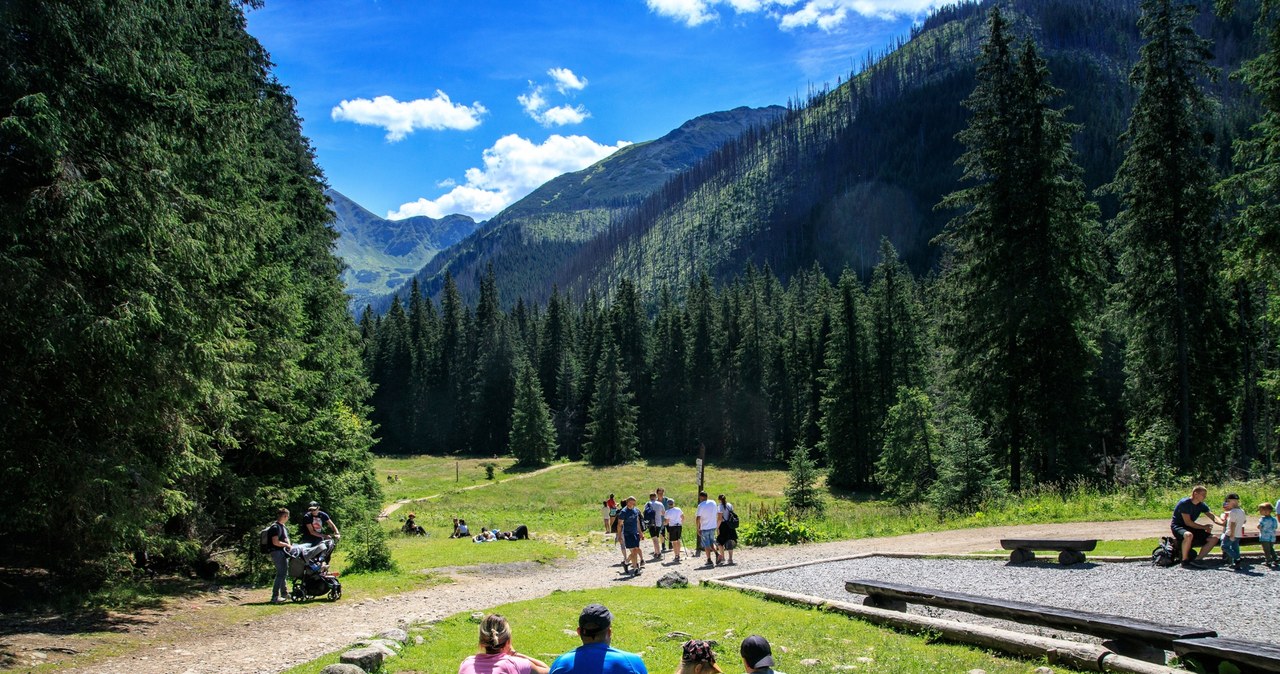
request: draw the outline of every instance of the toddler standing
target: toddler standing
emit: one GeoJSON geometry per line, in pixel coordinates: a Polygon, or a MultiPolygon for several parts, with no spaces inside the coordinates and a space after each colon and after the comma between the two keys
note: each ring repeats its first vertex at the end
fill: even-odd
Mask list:
{"type": "Polygon", "coordinates": [[[1238,494],[1233,493],[1228,494],[1224,503],[1224,509],[1225,529],[1221,544],[1224,555],[1228,558],[1234,569],[1238,570],[1242,569],[1240,547],[1240,540],[1243,534],[1246,517],[1244,510],[1240,507],[1238,494]]]}
{"type": "Polygon", "coordinates": [[[1272,504],[1264,502],[1258,506],[1260,517],[1258,525],[1260,542],[1264,553],[1265,563],[1269,566],[1275,566],[1278,562],[1274,547],[1276,538],[1277,529],[1280,524],[1274,516],[1272,504]]]}

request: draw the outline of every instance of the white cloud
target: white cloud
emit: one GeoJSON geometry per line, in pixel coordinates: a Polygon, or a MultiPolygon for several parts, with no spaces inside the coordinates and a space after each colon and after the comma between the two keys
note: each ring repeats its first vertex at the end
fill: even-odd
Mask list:
{"type": "Polygon", "coordinates": [[[396,143],[417,129],[441,130],[445,129],[468,130],[480,125],[480,117],[487,113],[486,108],[477,101],[471,105],[455,104],[444,91],[437,90],[434,97],[401,102],[388,95],[379,96],[371,100],[362,98],[344,100],[332,109],[331,116],[335,121],[350,121],[358,124],[382,127],[387,131],[386,140],[396,143]]]}
{"type": "Polygon", "coordinates": [[[464,184],[454,186],[450,191],[435,199],[422,198],[402,205],[399,209],[388,213],[386,218],[397,219],[419,215],[439,218],[452,213],[462,213],[479,220],[488,219],[546,182],[562,174],[587,167],[630,143],[622,140],[613,145],[600,144],[585,136],[575,135],[570,136],[552,135],[540,145],[514,134],[501,138],[483,153],[483,168],[471,168],[466,171],[464,184]]]}
{"type": "Polygon", "coordinates": [[[532,90],[527,94],[517,96],[517,100],[522,106],[526,113],[535,118],[540,111],[547,106],[547,102],[542,93],[543,89],[541,86],[534,86],[531,81],[532,90]]]}
{"type": "Polygon", "coordinates": [[[548,109],[544,112],[533,117],[545,127],[579,124],[589,117],[590,113],[581,105],[574,107],[562,105],[548,109]]]}
{"type": "Polygon", "coordinates": [[[718,18],[713,6],[726,3],[737,14],[765,13],[776,19],[783,30],[792,30],[813,26],[828,32],[838,29],[853,14],[871,18],[888,19],[897,17],[918,15],[943,3],[939,0],[646,0],[651,11],[683,22],[691,27],[718,18]]]}
{"type": "Polygon", "coordinates": [[[582,90],[587,86],[588,82],[586,78],[577,76],[569,68],[550,68],[547,73],[555,82],[556,87],[559,92],[563,94],[570,90],[582,90]]]}
{"type": "Polygon", "coordinates": [[[437,182],[436,186],[440,188],[450,188],[456,186],[457,182],[452,178],[447,178],[437,182]]]}
{"type": "Polygon", "coordinates": [[[718,0],[645,0],[650,10],[660,15],[667,16],[683,22],[691,28],[719,17],[709,9],[718,0]]]}

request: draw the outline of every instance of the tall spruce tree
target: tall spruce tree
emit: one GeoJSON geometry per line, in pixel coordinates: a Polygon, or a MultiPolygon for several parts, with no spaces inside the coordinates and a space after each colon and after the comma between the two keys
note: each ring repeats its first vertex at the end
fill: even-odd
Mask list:
{"type": "Polygon", "coordinates": [[[937,478],[937,464],[940,451],[941,436],[936,425],[933,404],[922,390],[903,387],[897,391],[896,403],[889,409],[883,428],[884,445],[876,466],[877,478],[890,500],[899,505],[909,505],[923,502],[937,478]]]}
{"type": "Polygon", "coordinates": [[[821,436],[818,452],[827,459],[828,485],[845,488],[870,486],[874,478],[874,468],[878,452],[871,445],[873,436],[870,415],[867,358],[867,330],[865,314],[865,297],[860,283],[851,270],[845,269],[839,280],[834,301],[831,337],[827,344],[825,366],[822,372],[822,395],[820,404],[821,436]]]}
{"type": "Polygon", "coordinates": [[[538,466],[550,463],[556,452],[556,433],[551,420],[550,411],[544,399],[536,371],[525,357],[519,356],[516,361],[516,373],[515,394],[509,440],[510,451],[520,465],[538,466]]]}
{"type": "Polygon", "coordinates": [[[1219,434],[1228,419],[1227,392],[1222,377],[1230,371],[1224,329],[1228,324],[1220,267],[1218,204],[1212,189],[1216,177],[1206,136],[1211,109],[1200,82],[1217,74],[1210,66],[1210,43],[1195,32],[1196,5],[1174,0],[1142,0],[1139,28],[1145,43],[1130,79],[1139,92],[1124,138],[1126,154],[1111,189],[1122,201],[1112,237],[1120,278],[1115,290],[1124,319],[1126,387],[1130,437],[1142,463],[1151,471],[1173,470],[1184,473],[1207,468],[1220,456],[1219,434]]]}
{"type": "Polygon", "coordinates": [[[981,422],[992,429],[995,446],[1004,457],[1010,483],[1015,489],[1034,480],[1059,481],[1080,473],[1089,462],[1090,435],[1081,425],[1091,418],[1089,382],[1094,360],[1090,321],[1096,313],[1101,281],[1095,207],[1087,201],[1069,139],[1075,128],[1064,121],[1062,112],[1047,105],[1059,92],[1048,84],[1046,67],[1030,40],[1016,59],[1007,23],[998,8],[991,9],[989,35],[978,58],[976,87],[965,103],[972,114],[968,127],[957,136],[967,149],[959,160],[969,185],[945,197],[940,208],[962,209],[939,238],[954,259],[946,280],[958,306],[944,334],[952,346],[955,380],[981,422]]]}
{"type": "Polygon", "coordinates": [[[610,330],[605,330],[593,400],[589,411],[584,450],[589,461],[596,465],[617,465],[638,459],[637,412],[627,375],[622,364],[622,360],[610,330]]]}

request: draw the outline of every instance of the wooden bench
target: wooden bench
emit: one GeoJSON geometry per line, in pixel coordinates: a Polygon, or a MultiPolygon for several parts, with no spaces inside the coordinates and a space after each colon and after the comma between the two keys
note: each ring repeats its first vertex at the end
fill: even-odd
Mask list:
{"type": "Polygon", "coordinates": [[[1206,637],[1200,638],[1175,640],[1172,649],[1185,662],[1193,662],[1198,666],[1197,671],[1217,672],[1219,663],[1229,662],[1236,666],[1242,674],[1280,672],[1280,647],[1271,644],[1218,637],[1206,637]]]}
{"type": "Polygon", "coordinates": [[[1084,562],[1086,558],[1084,552],[1095,550],[1097,543],[1097,539],[1003,539],[1000,541],[1003,549],[1012,551],[1010,558],[1010,563],[1023,563],[1035,560],[1035,550],[1059,551],[1058,559],[1060,564],[1069,565],[1084,562]]]}
{"type": "Polygon", "coordinates": [[[1164,664],[1164,650],[1171,650],[1176,641],[1217,636],[1212,629],[1165,624],[1126,617],[934,589],[921,588],[897,583],[860,579],[846,582],[847,592],[866,595],[868,605],[905,611],[905,604],[918,604],[970,613],[1027,624],[1098,636],[1108,640],[1104,645],[1121,654],[1164,664]]]}

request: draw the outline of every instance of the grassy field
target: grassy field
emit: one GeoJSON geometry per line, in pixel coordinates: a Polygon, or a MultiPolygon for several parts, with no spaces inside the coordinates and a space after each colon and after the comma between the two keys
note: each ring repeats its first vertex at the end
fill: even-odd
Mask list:
{"type": "Polygon", "coordinates": [[[512,458],[489,459],[418,456],[408,457],[384,457],[376,459],[375,470],[387,504],[403,499],[421,498],[487,482],[484,464],[493,464],[497,467],[495,473],[499,479],[512,476],[504,472],[515,464],[512,458]],[[395,477],[398,481],[388,481],[387,477],[395,477]]]}
{"type": "MultiPolygon", "coordinates": [[[[705,588],[670,590],[628,587],[586,592],[555,593],[545,598],[499,606],[491,611],[506,616],[513,626],[513,647],[549,663],[559,654],[581,645],[573,631],[580,608],[594,601],[608,606],[615,616],[613,646],[641,654],[650,673],[674,672],[679,660],[681,642],[691,637],[670,634],[676,632],[716,641],[717,662],[726,673],[742,672],[738,644],[749,634],[762,634],[771,641],[779,670],[791,673],[830,672],[842,666],[854,671],[918,673],[957,672],[980,669],[990,673],[1026,673],[1040,663],[999,656],[971,647],[934,643],[926,636],[899,633],[836,614],[779,604],[733,591],[705,588]],[[818,660],[820,664],[800,664],[805,660],[818,660]]],[[[468,614],[457,614],[422,632],[424,644],[405,648],[401,656],[386,662],[386,672],[452,672],[463,658],[476,652],[477,624],[468,614]]],[[[337,653],[287,671],[291,674],[312,674],[337,661],[337,653]]],[[[1055,672],[1071,671],[1057,666],[1055,672]]]]}

